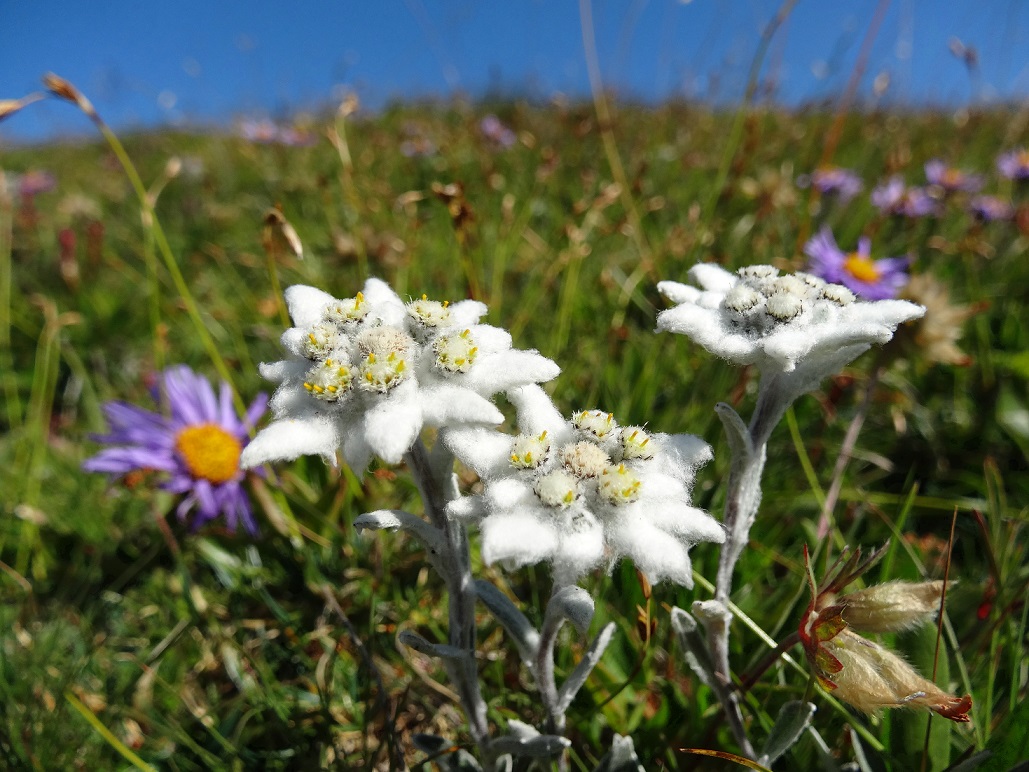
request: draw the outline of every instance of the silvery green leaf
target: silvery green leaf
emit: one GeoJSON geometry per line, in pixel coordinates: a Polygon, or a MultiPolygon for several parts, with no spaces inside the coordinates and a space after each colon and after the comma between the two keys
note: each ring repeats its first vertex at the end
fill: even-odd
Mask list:
{"type": "Polygon", "coordinates": [[[527,737],[512,734],[498,738],[492,741],[490,745],[491,750],[496,753],[508,753],[514,755],[532,758],[547,758],[560,753],[571,745],[569,739],[555,735],[544,735],[537,732],[535,736],[527,737]]]}
{"type": "Polygon", "coordinates": [[[709,632],[716,631],[723,632],[727,630],[732,619],[732,614],[723,603],[717,600],[709,600],[705,601],[695,601],[692,606],[693,613],[709,632]]]}
{"type": "Polygon", "coordinates": [[[429,522],[408,512],[400,510],[378,510],[358,516],[353,523],[358,533],[364,530],[404,530],[414,535],[426,550],[428,558],[438,572],[446,576],[453,570],[445,561],[449,552],[442,533],[429,522]]]}
{"type": "Polygon", "coordinates": [[[806,731],[811,736],[814,741],[820,764],[823,772],[840,772],[841,768],[835,757],[826,742],[814,727],[809,725],[806,731]]]}
{"type": "Polygon", "coordinates": [[[757,760],[759,764],[767,767],[771,765],[796,743],[810,723],[816,708],[814,704],[802,701],[789,701],[783,706],[778,715],[762,751],[757,760]]]}
{"type": "Polygon", "coordinates": [[[414,632],[405,630],[398,635],[398,640],[405,645],[429,656],[451,661],[459,661],[468,659],[470,655],[468,651],[448,644],[435,644],[431,643],[421,636],[414,632]]]}
{"type": "Polygon", "coordinates": [[[612,739],[612,748],[604,757],[596,768],[594,772],[645,772],[635,752],[631,737],[615,734],[612,739]]]}
{"type": "Polygon", "coordinates": [[[513,772],[513,757],[509,754],[503,754],[496,759],[494,765],[495,772],[513,772]]]}
{"type": "Polygon", "coordinates": [[[714,668],[710,658],[710,652],[706,642],[699,630],[697,621],[686,611],[678,607],[673,607],[671,614],[671,620],[672,626],[683,649],[684,657],[688,665],[703,684],[710,686],[715,683],[714,676],[714,668]]]}
{"type": "Polygon", "coordinates": [[[855,760],[861,772],[873,772],[873,767],[869,761],[862,745],[858,733],[852,727],[848,726],[852,746],[855,756],[855,760]]]}
{"type": "Polygon", "coordinates": [[[601,631],[593,641],[578,664],[562,685],[559,691],[557,709],[560,714],[565,713],[593,669],[600,660],[614,633],[616,627],[614,623],[608,623],[601,631]]]}
{"type": "Polygon", "coordinates": [[[540,635],[525,616],[508,597],[491,583],[485,580],[475,580],[475,587],[478,597],[512,638],[522,660],[527,663],[534,662],[539,646],[540,635]]]}
{"type": "Polygon", "coordinates": [[[586,633],[592,620],[595,608],[593,598],[583,589],[575,585],[564,587],[552,596],[546,607],[544,626],[548,628],[554,624],[560,625],[563,621],[567,620],[582,634],[586,633]]]}
{"type": "Polygon", "coordinates": [[[731,451],[733,459],[750,459],[754,453],[754,449],[750,432],[740,415],[727,403],[721,402],[715,405],[715,411],[723,426],[731,451]]]}

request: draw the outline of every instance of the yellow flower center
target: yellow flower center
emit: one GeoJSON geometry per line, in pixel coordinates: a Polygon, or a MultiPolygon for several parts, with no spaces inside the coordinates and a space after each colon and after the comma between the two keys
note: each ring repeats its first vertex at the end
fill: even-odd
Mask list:
{"type": "Polygon", "coordinates": [[[239,470],[239,461],[242,448],[240,443],[234,436],[215,424],[203,424],[185,427],[176,436],[176,447],[190,472],[194,476],[217,484],[224,483],[233,478],[239,470]]]}
{"type": "Polygon", "coordinates": [[[846,271],[857,280],[870,283],[877,281],[880,277],[880,273],[871,258],[855,253],[851,253],[846,259],[843,266],[846,271]]]}

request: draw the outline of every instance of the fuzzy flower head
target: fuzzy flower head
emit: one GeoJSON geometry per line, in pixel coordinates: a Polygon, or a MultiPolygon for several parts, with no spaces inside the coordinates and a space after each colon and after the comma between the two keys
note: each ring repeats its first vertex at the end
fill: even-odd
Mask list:
{"type": "Polygon", "coordinates": [[[917,218],[937,214],[939,210],[939,202],[924,189],[916,187],[907,187],[900,177],[895,176],[874,188],[871,194],[871,201],[882,213],[887,214],[912,218],[917,218]]]}
{"type": "Polygon", "coordinates": [[[374,454],[389,463],[398,463],[426,425],[501,423],[503,416],[488,398],[517,386],[549,380],[558,374],[557,365],[535,352],[513,350],[508,332],[478,322],[487,307],[471,299],[452,304],[422,296],[406,303],[383,282],[372,278],[355,297],[339,299],[312,287],[293,286],[284,293],[294,326],[283,334],[282,343],[288,355],[285,360],[260,366],[263,376],[280,384],[270,403],[276,420],[257,436],[243,455],[243,467],[316,453],[333,462],[339,449],[353,470],[362,472],[374,454]]]}
{"type": "Polygon", "coordinates": [[[908,280],[905,270],[910,261],[905,257],[872,260],[871,255],[871,241],[867,238],[860,238],[856,252],[844,253],[836,243],[831,230],[826,226],[805,244],[805,253],[810,259],[808,270],[825,281],[845,286],[858,296],[870,300],[878,300],[896,297],[908,280]]]}
{"type": "Polygon", "coordinates": [[[981,175],[973,174],[948,165],[943,160],[935,159],[925,163],[925,172],[928,183],[947,193],[963,192],[968,193],[976,193],[982,188],[984,181],[981,175]]]}
{"type": "Polygon", "coordinates": [[[184,496],[176,511],[180,520],[193,513],[193,527],[198,528],[222,514],[228,527],[233,532],[240,522],[249,533],[256,534],[257,530],[249,501],[242,487],[244,476],[240,463],[241,453],[247,445],[249,433],[264,412],[267,399],[264,394],[257,396],[241,420],[235,412],[230,386],[223,382],[217,395],[207,379],[183,365],[166,369],[152,392],[154,400],[164,410],[155,413],[124,402],[107,402],[103,409],[111,428],[110,434],[95,437],[97,441],[110,446],[83,463],[86,471],[122,476],[133,472],[155,470],[169,475],[162,488],[184,496]]]}
{"type": "Polygon", "coordinates": [[[1019,180],[1029,180],[1029,148],[1017,148],[1002,154],[998,157],[996,162],[997,168],[1001,175],[1008,179],[1019,180]]]}
{"type": "Polygon", "coordinates": [[[700,288],[669,281],[659,282],[658,291],[677,305],[658,314],[657,329],[687,335],[711,353],[740,366],[755,364],[764,375],[789,374],[795,381],[793,391],[803,393],[874,345],[888,342],[899,323],[920,317],[925,310],[909,302],[892,300],[869,302],[859,300],[849,288],[803,273],[781,275],[775,267],[764,265],[748,266],[733,274],[712,263],[696,264],[687,274],[700,288]]]}
{"type": "Polygon", "coordinates": [[[864,187],[863,181],[854,171],[845,168],[829,166],[816,169],[807,180],[810,185],[824,195],[834,196],[844,203],[854,198],[864,187]]]}
{"type": "Polygon", "coordinates": [[[925,708],[956,722],[969,722],[970,696],[959,697],[949,694],[917,673],[911,665],[893,651],[860,635],[861,632],[874,633],[897,632],[915,627],[933,616],[940,608],[944,582],[892,582],[841,595],[839,591],[871,566],[885,551],[880,550],[862,562],[860,550],[849,556],[841,557],[821,586],[816,586],[805,546],[805,560],[812,599],[801,620],[798,632],[808,661],[824,689],[863,712],[874,713],[881,709],[898,707],[925,708]]]}
{"type": "Polygon", "coordinates": [[[570,584],[595,567],[629,557],[653,584],[666,578],[688,587],[693,585],[688,550],[699,541],[724,542],[724,530],[709,514],[691,506],[690,493],[696,469],[711,458],[710,448],[696,436],[655,434],[639,426],[621,426],[611,414],[598,410],[582,410],[564,419],[539,387],[528,386],[509,393],[518,413],[519,434],[513,437],[485,428],[451,429],[443,437],[455,455],[479,475],[484,485],[482,494],[461,498],[449,505],[450,516],[479,522],[484,561],[518,567],[544,561],[552,564],[557,584],[570,584]]]}

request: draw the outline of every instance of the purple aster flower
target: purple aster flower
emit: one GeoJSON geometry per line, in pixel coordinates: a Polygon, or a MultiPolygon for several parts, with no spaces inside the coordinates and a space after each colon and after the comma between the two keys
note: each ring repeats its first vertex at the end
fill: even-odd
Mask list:
{"type": "Polygon", "coordinates": [[[938,210],[938,202],[926,190],[916,187],[907,187],[900,177],[895,176],[877,186],[871,193],[871,201],[883,214],[899,215],[914,218],[936,214],[938,210]]]}
{"type": "Polygon", "coordinates": [[[941,160],[935,159],[925,163],[925,172],[927,181],[932,185],[937,186],[947,193],[962,192],[973,193],[977,192],[982,188],[984,181],[982,176],[968,173],[959,169],[949,166],[941,160]]]}
{"type": "Polygon", "coordinates": [[[181,521],[195,509],[194,529],[223,514],[228,528],[234,532],[240,521],[249,534],[257,534],[257,528],[248,498],[242,486],[244,475],[239,463],[241,453],[256,422],[265,411],[267,396],[261,393],[249,407],[242,421],[236,414],[229,385],[223,382],[217,395],[209,381],[181,364],[164,370],[161,384],[152,388],[152,397],[158,406],[167,405],[167,412],[154,412],[120,401],[106,402],[103,409],[111,428],[110,434],[94,437],[97,441],[111,446],[84,462],[83,470],[119,476],[136,471],[155,470],[167,473],[169,477],[160,487],[184,497],[175,512],[181,521]]]}
{"type": "Polygon", "coordinates": [[[859,239],[857,252],[845,253],[839,248],[830,229],[824,226],[821,231],[809,240],[804,249],[810,260],[808,270],[813,274],[829,282],[843,285],[859,296],[869,300],[894,299],[909,280],[905,271],[910,259],[903,257],[872,260],[870,253],[870,240],[864,237],[859,239]]]}
{"type": "Polygon", "coordinates": [[[834,195],[842,202],[847,202],[859,193],[864,187],[863,181],[854,171],[839,167],[823,167],[814,171],[809,178],[810,184],[824,195],[834,195]]]}
{"type": "Polygon", "coordinates": [[[1018,148],[1002,154],[997,158],[996,165],[1001,175],[1009,179],[1024,180],[1029,180],[1029,148],[1018,148]]]}
{"type": "Polygon", "coordinates": [[[978,219],[985,222],[989,222],[1010,219],[1014,213],[1014,208],[1010,202],[996,196],[988,195],[977,195],[968,202],[968,210],[978,219]]]}
{"type": "Polygon", "coordinates": [[[239,127],[239,133],[242,138],[251,142],[263,144],[268,144],[277,142],[280,138],[280,129],[275,123],[267,119],[256,120],[252,119],[247,119],[242,122],[239,127]]]}
{"type": "Polygon", "coordinates": [[[493,114],[487,114],[480,122],[480,131],[485,139],[499,147],[504,148],[510,147],[516,142],[517,138],[515,132],[503,124],[497,116],[493,114]]]}
{"type": "Polygon", "coordinates": [[[56,177],[50,172],[43,170],[30,170],[17,177],[17,186],[19,194],[22,198],[31,199],[40,194],[52,191],[56,188],[57,182],[56,177]]]}

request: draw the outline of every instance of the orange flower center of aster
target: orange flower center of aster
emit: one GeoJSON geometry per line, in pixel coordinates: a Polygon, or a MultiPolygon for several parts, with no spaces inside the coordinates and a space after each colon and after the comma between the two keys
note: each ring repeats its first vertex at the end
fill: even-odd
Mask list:
{"type": "Polygon", "coordinates": [[[176,437],[175,446],[190,472],[194,476],[217,484],[224,483],[235,477],[239,470],[239,463],[242,447],[238,439],[218,425],[208,423],[186,427],[180,431],[176,437]]]}
{"type": "Polygon", "coordinates": [[[880,279],[880,272],[876,267],[874,261],[869,257],[855,253],[851,253],[844,262],[843,266],[846,271],[857,280],[871,283],[880,279]]]}
{"type": "Polygon", "coordinates": [[[964,176],[962,172],[956,169],[948,168],[943,174],[942,179],[944,184],[950,186],[956,186],[962,183],[964,176]]]}

